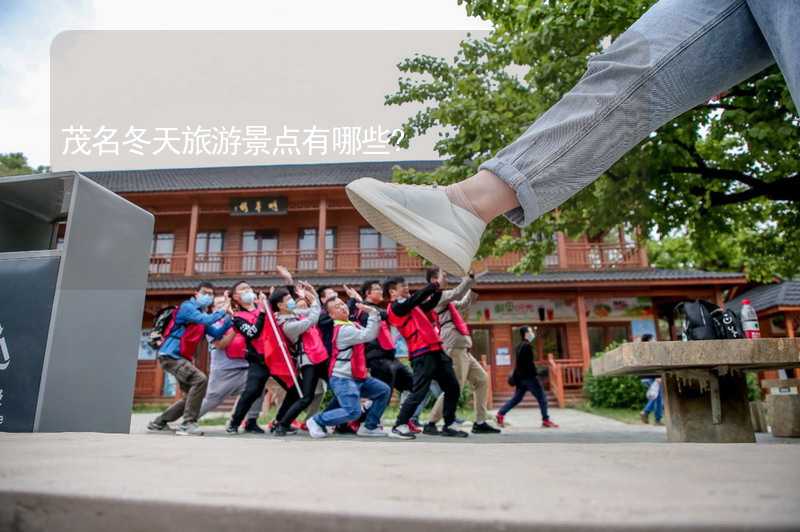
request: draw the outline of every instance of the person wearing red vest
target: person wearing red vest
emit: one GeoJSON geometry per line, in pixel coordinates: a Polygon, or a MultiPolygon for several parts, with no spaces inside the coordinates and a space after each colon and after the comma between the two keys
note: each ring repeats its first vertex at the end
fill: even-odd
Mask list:
{"type": "Polygon", "coordinates": [[[209,313],[208,309],[213,302],[214,288],[210,282],[202,282],[198,285],[194,297],[182,303],[164,332],[164,341],[159,348],[158,359],[163,370],[175,377],[183,396],[147,425],[149,431],[160,431],[169,430],[168,423],[183,417],[182,423],[175,433],[179,435],[203,435],[203,431],[196,425],[201,405],[206,392],[207,384],[207,376],[193,364],[193,358],[198,346],[206,334],[215,338],[221,337],[231,326],[230,320],[224,320],[227,315],[224,311],[209,313]],[[224,321],[218,327],[213,324],[220,320],[224,321]]]}
{"type": "Polygon", "coordinates": [[[380,320],[378,310],[361,305],[361,309],[370,315],[365,329],[358,324],[349,321],[349,308],[339,297],[327,300],[326,310],[334,322],[332,341],[332,350],[329,368],[329,383],[335,397],[330,403],[325,411],[310,418],[307,422],[309,433],[314,439],[327,437],[326,426],[333,427],[356,420],[361,416],[360,398],[364,397],[372,401],[363,424],[359,427],[357,435],[367,437],[383,437],[387,435],[380,425],[381,417],[388,403],[391,391],[386,384],[368,375],[365,354],[365,343],[373,340],[377,337],[380,320]]]}
{"type": "MultiPolygon", "coordinates": [[[[472,344],[469,328],[462,315],[478,297],[471,290],[475,283],[475,275],[471,270],[453,290],[443,290],[441,299],[434,310],[429,313],[431,320],[438,325],[446,354],[453,360],[455,373],[461,388],[468,382],[472,388],[475,406],[475,420],[471,432],[475,434],[494,434],[502,432],[487,423],[488,375],[481,365],[470,352],[472,344]]],[[[430,418],[423,430],[425,434],[438,434],[437,423],[442,419],[444,396],[440,395],[431,412],[430,418]]],[[[447,284],[447,278],[437,266],[428,269],[426,276],[428,280],[437,280],[443,289],[447,284]]]]}
{"type": "Polygon", "coordinates": [[[274,319],[267,308],[267,296],[262,292],[257,296],[248,283],[240,280],[230,290],[232,307],[234,311],[233,328],[237,335],[227,349],[244,349],[245,357],[249,364],[245,388],[240,396],[226,430],[230,434],[238,434],[238,428],[253,403],[263,395],[268,378],[272,378],[283,388],[288,391],[292,387],[291,370],[282,359],[282,352],[289,349],[285,346],[283,338],[274,334],[277,328],[273,329],[274,319]]]}
{"type": "Polygon", "coordinates": [[[292,423],[302,411],[309,407],[314,399],[315,393],[319,380],[327,378],[328,361],[329,355],[323,344],[321,334],[317,326],[321,310],[319,300],[314,289],[306,283],[299,282],[294,288],[297,301],[287,288],[278,288],[270,296],[270,304],[272,309],[277,312],[276,321],[290,348],[291,353],[299,370],[302,399],[295,388],[289,390],[279,410],[273,432],[275,436],[284,436],[291,432],[292,423]],[[301,299],[309,305],[305,311],[299,308],[301,299]]]}
{"type": "Polygon", "coordinates": [[[442,296],[439,285],[435,280],[421,290],[411,295],[403,277],[393,277],[384,282],[384,294],[390,301],[387,310],[389,323],[397,328],[407,345],[413,373],[413,385],[411,393],[401,406],[393,432],[407,434],[411,432],[408,423],[420,403],[427,397],[431,382],[435,379],[444,392],[444,427],[440,434],[444,436],[457,437],[468,437],[467,433],[453,428],[460,388],[453,369],[453,361],[444,353],[439,332],[427,315],[439,302],[442,296]]]}
{"type": "Polygon", "coordinates": [[[402,394],[409,394],[413,385],[413,376],[408,367],[396,358],[396,348],[394,338],[391,332],[391,326],[388,321],[388,313],[378,306],[383,302],[383,289],[379,280],[369,280],[362,283],[359,293],[345,285],[345,290],[350,297],[348,304],[352,320],[366,326],[368,314],[356,306],[363,301],[364,305],[378,309],[381,319],[378,337],[365,345],[367,364],[371,376],[377,378],[402,394]]]}

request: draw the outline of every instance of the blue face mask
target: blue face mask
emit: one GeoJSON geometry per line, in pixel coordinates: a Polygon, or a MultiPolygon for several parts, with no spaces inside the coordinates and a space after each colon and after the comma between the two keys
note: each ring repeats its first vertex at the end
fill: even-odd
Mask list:
{"type": "Polygon", "coordinates": [[[292,299],[287,302],[287,309],[291,312],[295,310],[297,305],[295,300],[292,299]]]}
{"type": "Polygon", "coordinates": [[[213,296],[212,296],[208,294],[204,294],[197,298],[196,299],[197,302],[200,307],[206,307],[212,304],[213,302],[213,296]]]}
{"type": "Polygon", "coordinates": [[[249,290],[241,294],[240,298],[241,298],[242,303],[247,305],[251,304],[255,301],[256,297],[256,294],[251,290],[249,290]]]}

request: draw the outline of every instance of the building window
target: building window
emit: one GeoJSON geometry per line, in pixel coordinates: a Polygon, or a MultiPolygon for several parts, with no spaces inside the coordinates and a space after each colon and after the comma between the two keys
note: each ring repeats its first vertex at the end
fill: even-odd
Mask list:
{"type": "Polygon", "coordinates": [[[244,231],[242,237],[242,271],[248,273],[270,272],[275,270],[277,263],[278,236],[276,231],[244,231]]]}
{"type": "Polygon", "coordinates": [[[172,258],[174,247],[174,243],[175,237],[173,233],[154,233],[151,245],[151,255],[149,272],[154,274],[159,273],[170,273],[172,268],[172,258]]]}
{"type": "Polygon", "coordinates": [[[220,230],[215,232],[201,232],[197,234],[195,249],[195,271],[199,273],[219,273],[222,269],[223,234],[220,230]]]}
{"type": "MultiPolygon", "coordinates": [[[[535,328],[535,338],[532,344],[535,360],[540,366],[547,361],[548,355],[552,354],[555,359],[565,358],[566,352],[566,334],[564,326],[559,325],[537,325],[535,328]]],[[[522,342],[520,334],[521,326],[516,326],[512,328],[512,349],[515,358],[517,346],[522,342]]]]}
{"type": "MultiPolygon", "coordinates": [[[[306,270],[315,270],[318,268],[317,255],[317,240],[318,230],[315,228],[304,228],[299,231],[298,240],[298,257],[297,268],[299,271],[306,270]]],[[[333,270],[335,266],[334,261],[335,234],[334,228],[327,228],[325,235],[325,269],[329,271],[333,270]]]]}
{"type": "Polygon", "coordinates": [[[395,241],[370,227],[360,228],[360,241],[359,245],[360,261],[360,268],[364,270],[385,270],[396,269],[398,265],[397,250],[397,245],[395,241]]]}
{"type": "Polygon", "coordinates": [[[610,344],[617,342],[625,342],[630,340],[630,326],[626,323],[622,323],[612,324],[592,324],[588,325],[588,332],[590,348],[590,353],[592,356],[600,352],[604,352],[610,344]]]}

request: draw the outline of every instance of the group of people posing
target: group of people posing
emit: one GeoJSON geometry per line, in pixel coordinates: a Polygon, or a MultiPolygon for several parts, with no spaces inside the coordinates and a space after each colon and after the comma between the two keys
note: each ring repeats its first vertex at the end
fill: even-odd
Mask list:
{"type": "MultiPolygon", "coordinates": [[[[212,283],[200,282],[194,296],[166,315],[158,344],[158,359],[164,371],[175,377],[183,396],[147,425],[150,431],[169,430],[168,423],[182,419],[177,435],[203,435],[197,419],[220,405],[226,397],[239,395],[226,431],[265,433],[257,423],[269,378],[286,391],[270,430],[276,436],[287,436],[303,428],[314,438],[324,438],[333,430],[355,432],[358,436],[414,439],[418,433],[464,438],[469,435],[456,427],[456,412],[462,386],[469,382],[474,391],[475,411],[474,434],[495,434],[501,431],[487,422],[488,376],[470,352],[472,342],[468,325],[461,315],[478,297],[472,290],[476,278],[471,271],[455,288],[447,290],[447,276],[437,267],[426,270],[427,286],[411,294],[403,277],[366,281],[358,291],[344,285],[347,302],[331,286],[316,289],[304,281],[294,281],[288,271],[278,267],[287,284],[258,295],[246,281],[239,281],[222,295],[216,295],[212,283]],[[394,390],[400,392],[400,410],[392,428],[385,431],[380,422],[394,390]],[[193,364],[194,353],[205,336],[211,352],[210,378],[193,364]],[[410,367],[397,359],[392,327],[397,330],[407,344],[410,367]],[[429,402],[432,389],[440,390],[428,422],[421,427],[418,420],[423,407],[429,402]],[[333,394],[323,412],[318,412],[327,386],[333,394]],[[306,422],[300,425],[296,420],[305,410],[306,422]]],[[[546,399],[538,393],[545,426],[556,426],[547,418],[546,399]]],[[[530,378],[520,379],[529,390],[530,378]]],[[[503,424],[503,415],[497,415],[498,424],[503,424]]]]}

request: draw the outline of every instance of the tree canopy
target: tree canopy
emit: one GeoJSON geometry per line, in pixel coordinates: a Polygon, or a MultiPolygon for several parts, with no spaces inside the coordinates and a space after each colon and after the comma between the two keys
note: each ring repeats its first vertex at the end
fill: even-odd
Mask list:
{"type": "MultiPolygon", "coordinates": [[[[515,271],[538,271],[545,255],[553,251],[552,233],[601,235],[615,227],[638,228],[651,240],[647,243],[654,266],[693,267],[715,270],[744,270],[751,280],[764,281],[778,276],[795,276],[800,267],[800,119],[780,70],[774,66],[668,123],[640,143],[595,182],[557,209],[520,231],[503,219],[494,220],[485,236],[479,253],[483,255],[520,251],[523,256],[515,271]]],[[[491,21],[494,29],[485,37],[466,36],[453,59],[416,54],[397,65],[401,73],[397,90],[385,98],[388,105],[423,104],[425,108],[404,122],[401,147],[432,130],[440,134],[435,148],[445,163],[432,173],[397,170],[397,180],[414,183],[452,183],[474,174],[480,164],[519,136],[534,120],[569,90],[585,71],[588,58],[621,33],[654,3],[650,0],[575,0],[569,1],[459,0],[469,14],[491,21]]]]}

